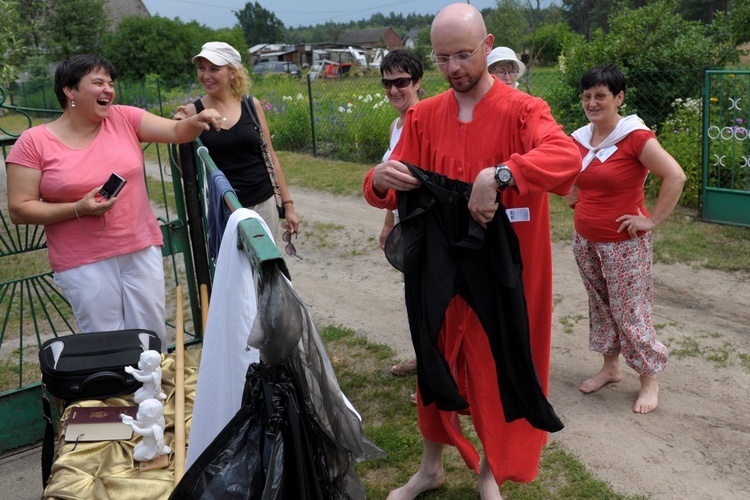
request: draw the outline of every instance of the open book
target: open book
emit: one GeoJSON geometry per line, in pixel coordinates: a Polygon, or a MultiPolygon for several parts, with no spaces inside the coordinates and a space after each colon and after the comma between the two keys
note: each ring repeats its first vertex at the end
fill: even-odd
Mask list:
{"type": "Polygon", "coordinates": [[[128,440],[133,436],[131,427],[122,423],[119,415],[126,414],[136,419],[138,405],[133,406],[111,407],[88,407],[74,406],[70,410],[65,431],[65,442],[88,441],[128,440]]]}

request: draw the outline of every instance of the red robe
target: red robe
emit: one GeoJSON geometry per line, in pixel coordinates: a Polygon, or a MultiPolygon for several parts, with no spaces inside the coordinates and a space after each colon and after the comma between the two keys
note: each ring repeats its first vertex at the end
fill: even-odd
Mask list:
{"type": "MultiPolygon", "coordinates": [[[[400,140],[391,157],[471,184],[482,169],[502,163],[511,169],[517,186],[503,191],[502,202],[507,209],[527,208],[529,214],[525,221],[521,211],[515,212],[513,227],[519,239],[524,266],[523,277],[529,315],[532,354],[543,390],[548,394],[552,311],[552,263],[548,192],[563,195],[569,193],[580,168],[580,153],[572,140],[553,119],[549,107],[544,101],[507,86],[496,79],[490,90],[473,109],[473,120],[467,123],[458,120],[458,105],[452,89],[420,102],[409,110],[400,140]]],[[[547,434],[530,426],[525,420],[505,423],[493,359],[487,338],[476,315],[459,296],[455,296],[448,308],[440,335],[440,347],[465,398],[470,404],[469,412],[495,479],[500,485],[507,480],[529,482],[536,478],[542,449],[547,439],[547,434]]],[[[475,448],[462,434],[457,413],[438,411],[434,404],[426,407],[419,404],[418,411],[420,431],[428,440],[456,446],[470,469],[479,472],[479,457],[475,448]]],[[[372,169],[364,179],[363,190],[367,202],[378,208],[396,209],[396,191],[389,190],[383,199],[372,190],[372,169]]]]}

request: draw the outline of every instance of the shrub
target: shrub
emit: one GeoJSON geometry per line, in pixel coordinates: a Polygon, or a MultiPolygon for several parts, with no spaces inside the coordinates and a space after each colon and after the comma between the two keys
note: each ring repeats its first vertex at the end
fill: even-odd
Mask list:
{"type": "MultiPolygon", "coordinates": [[[[684,99],[678,98],[672,104],[673,112],[658,129],[660,143],[675,159],[682,166],[687,178],[680,201],[680,205],[695,208],[699,205],[702,180],[702,143],[703,139],[701,103],[699,99],[690,98],[684,99]]],[[[661,184],[658,178],[650,174],[646,183],[646,194],[654,197],[658,194],[661,184]]]]}

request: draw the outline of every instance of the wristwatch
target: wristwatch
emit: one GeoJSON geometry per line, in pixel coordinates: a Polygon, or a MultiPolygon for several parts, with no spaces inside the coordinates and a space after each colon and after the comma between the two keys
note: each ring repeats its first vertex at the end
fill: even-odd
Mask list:
{"type": "Polygon", "coordinates": [[[506,166],[501,164],[495,167],[495,172],[494,177],[500,188],[502,190],[508,187],[513,179],[512,171],[506,166]]]}

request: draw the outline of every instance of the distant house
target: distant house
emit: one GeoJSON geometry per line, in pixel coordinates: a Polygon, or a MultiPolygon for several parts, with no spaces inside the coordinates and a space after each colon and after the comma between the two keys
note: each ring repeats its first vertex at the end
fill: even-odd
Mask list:
{"type": "Polygon", "coordinates": [[[114,30],[123,18],[130,16],[152,17],[150,13],[141,0],[106,0],[104,6],[104,10],[110,21],[109,29],[114,30]]]}
{"type": "Polygon", "coordinates": [[[300,53],[304,53],[304,46],[299,46],[284,44],[275,44],[263,43],[255,45],[249,49],[252,65],[256,64],[260,62],[273,61],[293,62],[301,66],[302,64],[300,53]]]}
{"type": "Polygon", "coordinates": [[[413,28],[407,32],[402,41],[403,48],[408,49],[414,49],[417,43],[417,39],[419,34],[419,29],[413,28]]]}
{"type": "Polygon", "coordinates": [[[391,50],[399,49],[403,47],[402,38],[390,27],[388,28],[373,28],[354,30],[348,30],[343,33],[339,42],[343,44],[358,47],[365,49],[384,48],[391,50]]]}

